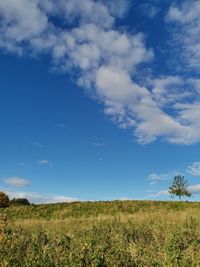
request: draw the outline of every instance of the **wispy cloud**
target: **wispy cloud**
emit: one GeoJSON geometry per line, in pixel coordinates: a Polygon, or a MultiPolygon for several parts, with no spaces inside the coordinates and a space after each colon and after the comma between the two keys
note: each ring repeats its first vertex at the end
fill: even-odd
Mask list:
{"type": "Polygon", "coordinates": [[[23,187],[31,184],[31,181],[27,179],[19,177],[11,177],[6,179],[5,178],[4,183],[13,187],[23,187]]]}
{"type": "Polygon", "coordinates": [[[188,173],[194,176],[200,176],[200,162],[193,162],[192,165],[188,166],[186,170],[188,173]]]}
{"type": "Polygon", "coordinates": [[[36,163],[41,166],[44,166],[45,165],[49,167],[49,168],[53,168],[53,162],[50,160],[44,159],[42,160],[38,160],[36,163]]]}
{"type": "Polygon", "coordinates": [[[151,181],[150,182],[150,185],[154,185],[158,183],[159,182],[164,181],[168,181],[173,178],[175,177],[173,176],[180,175],[181,175],[181,173],[176,171],[171,171],[173,172],[165,173],[157,173],[155,172],[148,175],[147,180],[151,181]]]}
{"type": "Polygon", "coordinates": [[[200,184],[198,184],[194,185],[188,186],[188,190],[193,194],[199,194],[200,192],[200,184]]]}
{"type": "Polygon", "coordinates": [[[175,40],[176,44],[181,50],[182,54],[182,59],[184,63],[184,68],[190,68],[196,70],[199,74],[200,60],[200,15],[199,17],[200,9],[200,2],[196,0],[189,1],[182,1],[177,5],[172,4],[166,17],[166,21],[172,24],[170,29],[172,33],[173,39],[175,40]]]}
{"type": "Polygon", "coordinates": [[[169,180],[167,179],[171,178],[171,174],[167,174],[163,173],[160,174],[156,173],[151,173],[148,177],[147,179],[153,181],[158,181],[169,180]]]}
{"type": "Polygon", "coordinates": [[[37,164],[42,165],[49,164],[49,160],[39,160],[38,159],[37,164]]]}
{"type": "Polygon", "coordinates": [[[147,198],[154,198],[162,196],[166,196],[170,195],[168,191],[169,190],[161,190],[161,191],[147,195],[147,198]]]}
{"type": "Polygon", "coordinates": [[[101,147],[105,146],[105,143],[101,142],[93,142],[92,145],[97,147],[101,147]]]}

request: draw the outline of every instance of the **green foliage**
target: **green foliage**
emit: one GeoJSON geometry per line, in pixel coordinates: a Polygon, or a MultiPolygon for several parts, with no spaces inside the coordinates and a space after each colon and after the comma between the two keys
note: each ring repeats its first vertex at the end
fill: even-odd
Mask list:
{"type": "Polygon", "coordinates": [[[9,198],[4,192],[0,192],[0,208],[4,208],[9,206],[9,198]]]}
{"type": "Polygon", "coordinates": [[[16,205],[14,206],[23,205],[30,205],[29,201],[25,198],[15,198],[11,200],[10,201],[10,205],[16,205]]]}
{"type": "Polygon", "coordinates": [[[191,194],[187,188],[188,188],[188,184],[186,179],[182,176],[178,175],[179,176],[175,176],[171,185],[169,188],[169,193],[173,196],[178,196],[181,200],[181,197],[185,196],[190,197],[191,197],[191,194]]]}

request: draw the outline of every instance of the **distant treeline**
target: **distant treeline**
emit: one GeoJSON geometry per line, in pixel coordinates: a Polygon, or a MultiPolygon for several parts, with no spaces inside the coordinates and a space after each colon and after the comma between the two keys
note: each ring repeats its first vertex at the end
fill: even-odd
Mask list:
{"type": "Polygon", "coordinates": [[[28,199],[24,198],[14,198],[10,200],[7,194],[3,192],[0,192],[0,208],[4,208],[14,205],[14,206],[25,205],[30,205],[30,201],[29,203],[28,199]]]}

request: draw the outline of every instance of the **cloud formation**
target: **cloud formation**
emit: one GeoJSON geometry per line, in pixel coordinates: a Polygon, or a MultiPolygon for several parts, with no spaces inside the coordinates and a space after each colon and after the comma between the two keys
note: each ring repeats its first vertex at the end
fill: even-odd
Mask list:
{"type": "Polygon", "coordinates": [[[195,184],[197,185],[188,186],[188,190],[193,194],[199,194],[200,192],[200,184],[195,184]]]}
{"type": "Polygon", "coordinates": [[[5,178],[4,183],[13,187],[23,187],[31,184],[31,181],[27,179],[19,177],[11,177],[6,179],[5,178]]]}
{"type": "Polygon", "coordinates": [[[163,174],[153,173],[152,173],[148,176],[148,180],[153,181],[157,181],[155,182],[160,181],[168,180],[172,175],[170,174],[161,173],[163,174]]]}
{"type": "MultiPolygon", "coordinates": [[[[138,77],[145,73],[146,68],[151,66],[152,61],[155,57],[154,50],[146,45],[145,35],[141,32],[131,33],[116,26],[116,20],[125,16],[129,7],[129,1],[121,0],[116,1],[70,0],[60,0],[56,1],[48,0],[41,1],[35,0],[1,0],[0,5],[0,50],[21,55],[34,55],[48,54],[52,57],[53,69],[64,72],[73,72],[76,78],[77,84],[82,87],[91,95],[104,104],[104,113],[112,118],[113,122],[123,129],[130,128],[139,142],[145,144],[160,138],[176,144],[188,144],[200,142],[200,124],[196,118],[200,116],[199,86],[196,78],[190,78],[186,80],[179,76],[169,76],[148,77],[140,82],[138,77]]],[[[182,39],[176,34],[176,39],[183,43],[186,48],[185,58],[192,69],[198,69],[200,64],[199,45],[199,11],[199,1],[192,1],[192,5],[187,8],[187,2],[179,7],[171,6],[166,21],[178,23],[182,30],[186,30],[186,34],[182,39]],[[188,43],[191,38],[192,42],[188,43]]]]}
{"type": "Polygon", "coordinates": [[[173,37],[179,47],[182,51],[182,58],[185,63],[183,67],[188,67],[195,70],[199,73],[200,63],[200,15],[199,17],[200,9],[200,2],[196,0],[190,1],[182,1],[182,3],[178,5],[172,5],[169,10],[166,17],[167,22],[171,23],[172,27],[177,26],[173,32],[173,37]]]}
{"type": "Polygon", "coordinates": [[[37,164],[42,165],[49,164],[49,161],[47,160],[39,160],[38,159],[37,164]]]}

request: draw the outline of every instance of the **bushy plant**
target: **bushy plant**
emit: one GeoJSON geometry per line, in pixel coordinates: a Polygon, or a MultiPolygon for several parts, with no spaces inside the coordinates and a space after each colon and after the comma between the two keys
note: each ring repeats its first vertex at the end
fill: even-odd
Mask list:
{"type": "Polygon", "coordinates": [[[0,192],[0,208],[4,208],[9,206],[9,198],[7,194],[3,192],[0,192]]]}

